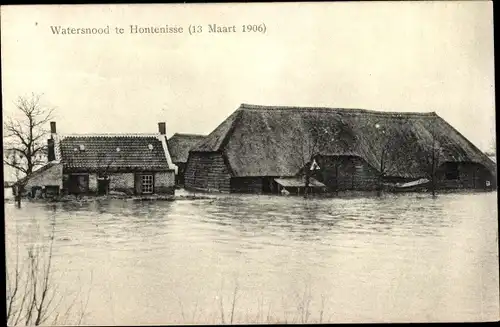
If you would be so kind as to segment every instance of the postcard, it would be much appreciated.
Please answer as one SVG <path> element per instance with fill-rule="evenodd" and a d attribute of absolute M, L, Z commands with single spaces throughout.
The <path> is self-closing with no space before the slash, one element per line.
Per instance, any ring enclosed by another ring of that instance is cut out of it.
<path fill-rule="evenodd" d="M 489 1 L 365 2 L 55 5 L 1 6 L 1 41 L 7 325 L 121 325 L 432 322 L 478 322 L 499 320 L 499 289 L 493 7 Z"/>

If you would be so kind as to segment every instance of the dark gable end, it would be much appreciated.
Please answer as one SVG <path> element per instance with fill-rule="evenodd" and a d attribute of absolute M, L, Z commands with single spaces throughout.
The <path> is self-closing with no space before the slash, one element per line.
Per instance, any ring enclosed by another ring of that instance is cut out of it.
<path fill-rule="evenodd" d="M 388 148 L 384 160 L 388 176 L 412 178 L 425 176 L 428 169 L 430 152 L 434 141 L 443 149 L 438 157 L 439 162 L 476 162 L 491 170 L 494 163 L 456 130 L 434 113 L 384 112 L 356 109 L 347 109 L 263 106 L 243 104 L 191 151 L 196 152 L 218 152 L 223 154 L 232 176 L 239 177 L 266 176 L 291 176 L 296 175 L 313 151 L 325 156 L 338 155 L 357 156 L 375 169 L 380 169 L 383 149 Z"/>
<path fill-rule="evenodd" d="M 170 154 L 173 162 L 176 163 L 183 163 L 187 162 L 189 151 L 196 146 L 200 142 L 205 139 L 206 135 L 188 134 L 184 134 L 176 133 L 167 141 Z"/>

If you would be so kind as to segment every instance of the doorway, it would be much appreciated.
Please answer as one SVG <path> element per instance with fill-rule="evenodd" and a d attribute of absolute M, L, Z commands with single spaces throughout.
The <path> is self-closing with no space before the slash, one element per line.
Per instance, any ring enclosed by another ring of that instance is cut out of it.
<path fill-rule="evenodd" d="M 89 187 L 89 175 L 84 173 L 85 174 L 78 174 L 74 173 L 76 174 L 70 174 L 70 175 L 67 182 L 67 187 L 70 194 L 84 194 L 88 193 Z"/>
<path fill-rule="evenodd" d="M 107 177 L 99 177 L 97 180 L 97 187 L 98 195 L 107 195 L 109 192 L 109 181 L 110 183 L 109 177 L 105 176 Z"/>

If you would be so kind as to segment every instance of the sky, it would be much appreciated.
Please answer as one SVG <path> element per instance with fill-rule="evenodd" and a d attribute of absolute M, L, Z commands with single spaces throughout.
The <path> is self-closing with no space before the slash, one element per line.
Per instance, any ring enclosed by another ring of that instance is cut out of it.
<path fill-rule="evenodd" d="M 55 119 L 59 133 L 156 133 L 160 121 L 167 122 L 167 134 L 180 133 L 208 134 L 243 103 L 266 105 L 310 106 L 370 109 L 384 111 L 403 111 L 436 112 L 482 150 L 489 150 L 495 141 L 493 7 L 491 1 L 373 2 L 228 4 L 81 5 L 1 6 L 2 93 L 4 117 L 14 115 L 13 100 L 32 93 L 43 94 L 43 104 L 55 108 Z M 50 26 L 93 28 L 110 26 L 110 35 L 54 35 Z M 129 34 L 130 25 L 183 27 L 184 32 L 175 34 Z M 209 33 L 209 24 L 236 27 L 237 33 Z M 241 33 L 242 25 L 265 25 L 266 33 Z M 201 25 L 204 33 L 189 35 L 189 25 Z M 115 27 L 124 27 L 125 34 L 115 34 Z"/>

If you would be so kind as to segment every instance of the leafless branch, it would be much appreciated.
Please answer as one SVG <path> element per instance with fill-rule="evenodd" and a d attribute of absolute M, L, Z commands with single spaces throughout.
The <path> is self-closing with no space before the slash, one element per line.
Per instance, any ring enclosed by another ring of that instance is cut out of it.
<path fill-rule="evenodd" d="M 238 288 L 238 284 L 236 281 L 236 283 L 233 294 L 232 304 L 231 313 L 230 324 L 233 324 L 234 313 L 237 297 Z"/>
<path fill-rule="evenodd" d="M 43 106 L 40 101 L 42 95 L 30 94 L 32 96 L 20 97 L 14 102 L 14 106 L 17 110 L 18 115 L 14 117 L 8 117 L 4 123 L 4 145 L 6 145 L 7 153 L 14 154 L 18 154 L 23 157 L 19 162 L 14 163 L 4 158 L 4 164 L 7 160 L 9 166 L 29 176 L 37 167 L 44 164 L 46 162 L 41 160 L 40 155 L 44 155 L 46 150 L 45 137 L 49 132 L 45 127 L 49 121 L 53 118 L 54 108 Z"/>
<path fill-rule="evenodd" d="M 16 260 L 11 269 L 6 269 L 8 282 L 6 295 L 7 301 L 7 318 L 6 323 L 13 326 L 21 324 L 26 325 L 33 325 L 37 326 L 43 324 L 55 313 L 55 322 L 61 317 L 60 306 L 63 300 L 67 300 L 67 298 L 58 292 L 58 285 L 53 283 L 52 265 L 55 228 L 55 224 L 53 224 L 50 236 L 50 242 L 48 246 L 33 244 L 27 248 L 27 256 L 25 261 L 26 267 L 20 264 L 18 249 L 16 253 Z M 81 321 L 86 310 L 89 298 L 87 296 L 87 301 L 83 307 L 79 321 Z M 73 303 L 69 307 L 63 317 L 67 318 L 70 313 L 72 313 Z M 79 298 L 80 293 L 78 293 L 73 302 Z M 19 247 L 19 240 L 16 245 Z"/>

